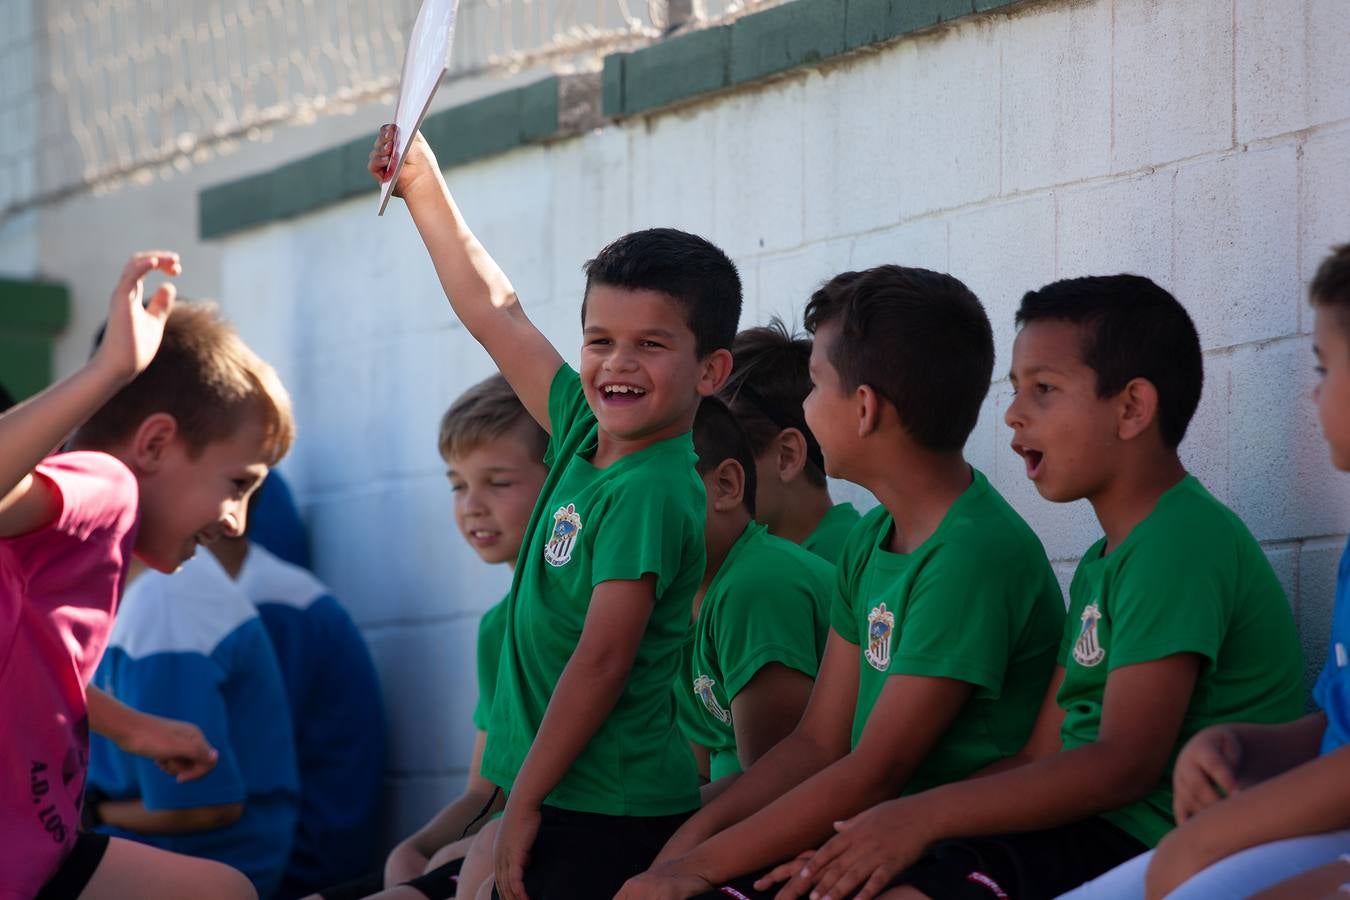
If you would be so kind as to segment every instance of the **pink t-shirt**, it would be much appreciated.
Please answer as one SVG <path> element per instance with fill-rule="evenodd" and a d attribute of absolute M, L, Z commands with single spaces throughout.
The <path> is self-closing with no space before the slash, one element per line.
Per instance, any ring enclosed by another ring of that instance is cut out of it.
<path fill-rule="evenodd" d="M 35 470 L 58 490 L 61 511 L 51 525 L 22 536 L 0 540 L 0 898 L 31 898 L 55 871 L 75 841 L 85 780 L 88 748 L 86 689 L 106 646 L 132 554 L 138 520 L 138 487 L 134 475 L 115 457 L 95 452 L 77 452 L 49 457 Z"/>

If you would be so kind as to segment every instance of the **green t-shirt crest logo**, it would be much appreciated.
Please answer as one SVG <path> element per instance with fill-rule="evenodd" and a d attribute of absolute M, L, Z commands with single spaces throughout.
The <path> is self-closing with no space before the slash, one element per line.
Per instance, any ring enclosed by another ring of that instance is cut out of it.
<path fill-rule="evenodd" d="M 716 682 L 706 674 L 700 674 L 693 682 L 693 689 L 696 696 L 698 696 L 709 713 L 724 724 L 730 726 L 732 721 L 731 713 L 720 705 L 712 689 Z"/>
<path fill-rule="evenodd" d="M 888 610 L 884 602 L 872 609 L 868 616 L 868 642 L 864 655 L 869 664 L 880 671 L 886 671 L 890 663 L 891 649 L 891 638 L 895 624 L 895 614 Z"/>
<path fill-rule="evenodd" d="M 555 511 L 553 529 L 544 550 L 544 558 L 551 566 L 558 567 L 564 566 L 570 561 L 579 534 L 583 527 L 582 520 L 576 511 L 575 504 L 569 504 Z"/>
<path fill-rule="evenodd" d="M 1082 627 L 1073 650 L 1073 658 L 1080 666 L 1093 667 L 1099 664 L 1105 658 L 1106 650 L 1100 644 L 1098 629 L 1098 623 L 1102 616 L 1097 603 L 1087 604 L 1081 615 Z"/>

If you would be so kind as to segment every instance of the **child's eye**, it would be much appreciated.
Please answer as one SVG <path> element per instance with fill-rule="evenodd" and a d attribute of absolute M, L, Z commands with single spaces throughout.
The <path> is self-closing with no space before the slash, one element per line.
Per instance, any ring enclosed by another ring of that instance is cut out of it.
<path fill-rule="evenodd" d="M 1042 382 L 1037 382 L 1036 387 L 1038 393 L 1045 394 L 1054 390 L 1054 387 Z"/>
<path fill-rule="evenodd" d="M 489 483 L 491 487 L 498 488 L 509 488 L 514 486 L 516 482 L 510 481 L 493 481 Z"/>
<path fill-rule="evenodd" d="M 252 481 L 247 479 L 232 479 L 232 484 L 236 493 L 241 495 L 247 492 L 252 486 Z"/>
<path fill-rule="evenodd" d="M 466 485 L 462 483 L 451 482 L 451 489 L 452 493 L 456 493 L 461 492 L 466 489 Z"/>
<path fill-rule="evenodd" d="M 593 338 L 586 342 L 586 346 L 593 346 L 608 345 L 611 341 L 607 338 Z"/>
<path fill-rule="evenodd" d="M 657 342 L 653 341 L 643 341 L 639 344 L 645 348 L 655 348 L 659 349 L 663 347 L 663 345 Z"/>

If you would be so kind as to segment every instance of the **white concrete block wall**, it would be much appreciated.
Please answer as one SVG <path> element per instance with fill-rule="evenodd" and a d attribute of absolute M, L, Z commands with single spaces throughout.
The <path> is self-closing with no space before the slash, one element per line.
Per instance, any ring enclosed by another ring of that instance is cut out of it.
<path fill-rule="evenodd" d="M 948 269 L 971 284 L 989 309 L 997 335 L 996 380 L 968 452 L 1040 534 L 1064 584 L 1098 529 L 1088 504 L 1049 505 L 1027 483 L 1003 420 L 1014 311 L 1022 292 L 1056 278 L 1126 270 L 1148 275 L 1176 293 L 1198 322 L 1206 355 L 1207 386 L 1182 457 L 1262 540 L 1298 616 L 1313 671 L 1324 648 L 1336 562 L 1350 522 L 1350 477 L 1331 471 L 1309 397 L 1312 381 L 1306 284 L 1330 245 L 1350 240 L 1350 73 L 1341 48 L 1350 44 L 1350 22 L 1337 0 L 1077 0 L 1031 4 L 1006 15 L 982 17 L 765 85 L 453 170 L 449 177 L 469 220 L 512 275 L 530 313 L 574 361 L 579 347 L 580 265 L 608 240 L 634 228 L 667 223 L 703 232 L 730 249 L 745 276 L 747 326 L 777 315 L 796 323 L 809 292 L 838 270 L 890 261 Z M 473 616 L 500 595 L 506 574 L 481 567 L 458 543 L 434 441 L 435 418 L 458 391 L 490 371 L 489 362 L 450 316 L 420 243 L 401 208 L 376 221 L 368 197 L 222 243 L 222 297 L 246 334 L 276 360 L 295 393 L 302 432 L 289 467 L 314 532 L 319 569 L 358 616 L 380 662 L 394 723 L 391 823 L 410 825 L 456 784 L 468 760 L 467 717 L 472 700 Z"/>

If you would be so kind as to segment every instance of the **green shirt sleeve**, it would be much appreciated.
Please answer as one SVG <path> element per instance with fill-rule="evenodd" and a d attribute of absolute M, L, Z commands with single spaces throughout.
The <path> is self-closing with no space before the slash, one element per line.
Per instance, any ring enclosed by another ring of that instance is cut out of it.
<path fill-rule="evenodd" d="M 856 583 L 872 546 L 877 539 L 877 530 L 889 522 L 889 517 L 881 506 L 870 511 L 852 530 L 839 556 L 836 572 L 834 595 L 830 603 L 830 627 L 841 637 L 853 644 L 860 645 L 863 637 L 859 632 L 860 622 L 855 607 Z"/>
<path fill-rule="evenodd" d="M 545 465 L 551 468 L 556 460 L 558 453 L 570 433 L 579 423 L 588 426 L 594 422 L 594 416 L 586 402 L 579 373 L 564 362 L 555 374 L 550 386 L 548 408 L 550 437 L 544 460 Z"/>
<path fill-rule="evenodd" d="M 473 725 L 479 730 L 486 732 L 494 698 L 501 653 L 506 634 L 506 603 L 503 599 L 484 613 L 480 620 L 477 641 L 477 677 L 478 697 L 472 716 Z"/>
<path fill-rule="evenodd" d="M 980 698 L 997 699 L 1001 692 L 1012 646 L 1021 627 L 1013 620 L 1013 613 L 1026 605 L 1021 598 L 1032 594 L 1026 580 L 1038 577 L 1031 567 L 1018 565 L 1016 560 L 980 552 L 978 543 L 964 541 L 941 545 L 926 559 L 916 577 L 892 651 L 888 674 L 951 678 L 975 685 Z"/>
<path fill-rule="evenodd" d="M 814 678 L 818 670 L 816 600 L 811 588 L 826 589 L 830 582 L 826 579 L 814 581 L 805 577 L 807 573 L 780 569 L 775 573 L 763 567 L 748 567 L 729 589 L 733 594 L 717 605 L 711 625 L 712 633 L 722 671 L 722 683 L 728 699 L 733 699 L 765 665 L 778 663 Z"/>
<path fill-rule="evenodd" d="M 700 483 L 692 477 L 693 463 L 690 459 L 690 478 L 647 479 L 639 488 L 615 492 L 601 511 L 591 513 L 595 523 L 591 576 L 592 586 L 611 580 L 637 580 L 648 574 L 656 575 L 656 593 L 659 598 L 688 565 L 696 564 L 701 575 L 705 559 L 701 518 L 695 521 L 694 512 L 702 513 L 705 504 Z"/>
<path fill-rule="evenodd" d="M 1171 540 L 1151 539 L 1129 548 L 1110 578 L 1106 611 L 1111 620 L 1110 669 L 1162 659 L 1180 653 L 1197 653 L 1211 664 L 1217 660 L 1230 617 L 1230 599 L 1235 589 L 1225 583 L 1238 571 L 1238 560 L 1210 542 L 1205 535 L 1175 535 Z"/>

